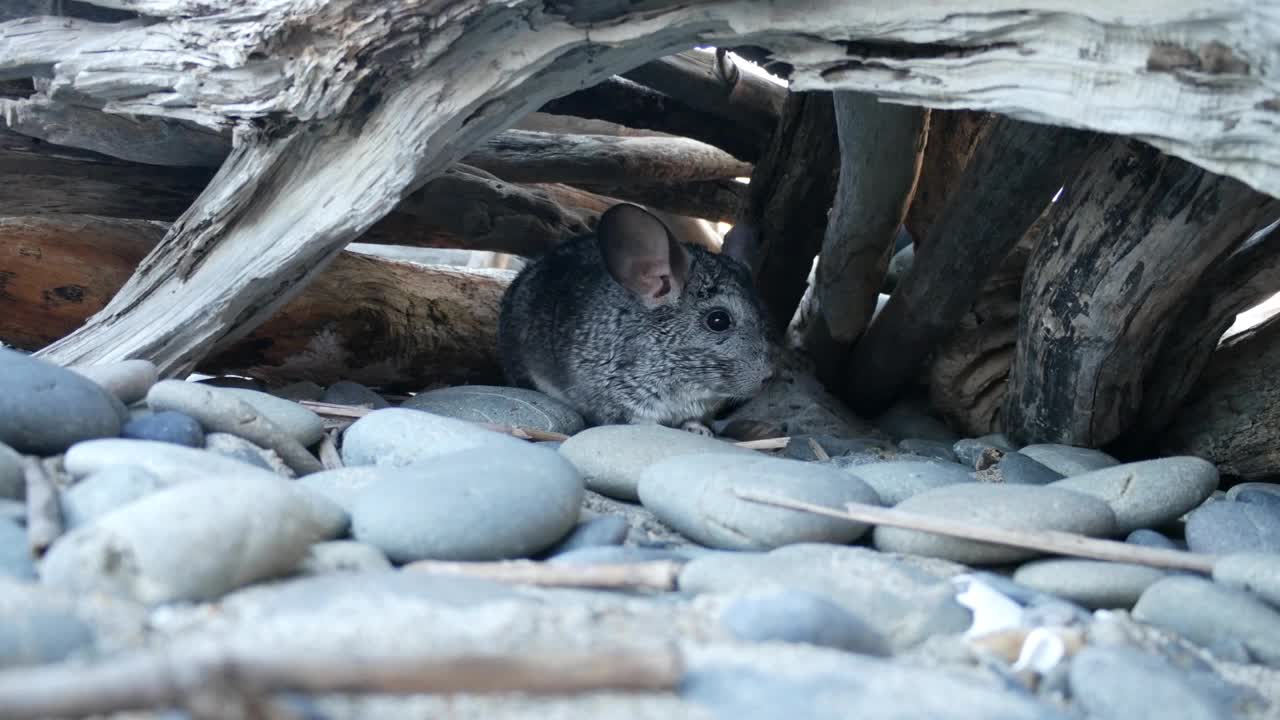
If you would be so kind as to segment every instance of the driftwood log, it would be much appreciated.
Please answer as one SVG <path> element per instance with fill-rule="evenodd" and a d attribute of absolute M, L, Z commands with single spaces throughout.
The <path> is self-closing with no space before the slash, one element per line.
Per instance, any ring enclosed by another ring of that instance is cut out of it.
<path fill-rule="evenodd" d="M 952 194 L 972 191 L 961 183 L 962 172 L 972 157 L 991 122 L 996 116 L 990 113 L 961 110 L 936 110 L 931 112 L 928 133 L 915 192 L 903 223 L 916 240 L 917 248 L 934 232 L 933 226 Z"/>
<path fill-rule="evenodd" d="M 355 239 L 409 194 L 478 144 L 553 98 L 693 45 L 765 44 L 789 65 L 794 90 L 860 89 L 908 103 L 999 110 L 1018 118 L 1141 135 L 1158 147 L 1271 192 L 1280 192 L 1274 125 L 1278 80 L 1271 75 L 1280 27 L 1268 1 L 1223 8 L 1206 0 L 1169 3 L 1140 17 L 1111 3 L 1087 0 L 1070 7 L 1028 0 L 1015 13 L 965 2 L 856 4 L 833 0 L 806 5 L 806 12 L 760 12 L 759 5 L 720 0 L 696 3 L 648 2 L 642 6 L 575 2 L 490 4 L 472 0 L 391 6 L 364 0 L 282 5 L 264 0 L 98 0 L 99 4 L 149 15 L 147 22 L 91 23 L 62 18 L 17 20 L 0 25 L 0 78 L 40 76 L 43 95 L 56 103 L 72 97 L 115 113 L 175 118 L 234 134 L 236 147 L 211 183 L 105 310 L 42 354 L 63 363 L 142 356 L 154 359 L 167 374 L 189 368 L 215 345 L 242 337 L 299 291 L 343 245 Z M 1089 103 L 1076 102 L 1074 88 L 1095 87 Z M 1107 28 L 1106 53 L 1096 53 L 1099 26 Z"/>
<path fill-rule="evenodd" d="M 343 252 L 298 296 L 247 337 L 219 348 L 197 366 L 203 372 L 245 374 L 277 385 L 305 379 L 322 384 L 348 379 L 391 390 L 419 390 L 435 382 L 494 382 L 500 379 L 495 352 L 498 305 L 512 272 L 425 266 Z M 103 307 L 167 230 L 164 223 L 88 216 L 44 215 L 0 218 L 0 338 L 18 348 L 35 350 L 69 333 Z"/>
<path fill-rule="evenodd" d="M 1213 174 L 1133 140 L 1111 139 L 1069 184 L 1053 210 L 1050 229 L 1031 257 L 1023 287 L 1017 354 L 1011 376 L 1004 420 L 1004 431 L 1018 442 L 1055 442 L 1092 447 L 1109 443 L 1131 426 L 1141 406 L 1143 383 L 1178 312 L 1214 260 L 1244 242 L 1259 227 L 1274 218 L 1276 201 L 1233 179 Z"/>

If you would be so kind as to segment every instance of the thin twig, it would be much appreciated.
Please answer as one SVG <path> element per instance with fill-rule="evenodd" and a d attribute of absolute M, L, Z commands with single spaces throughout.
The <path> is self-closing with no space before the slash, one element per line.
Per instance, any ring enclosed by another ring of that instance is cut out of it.
<path fill-rule="evenodd" d="M 403 569 L 439 574 L 456 575 L 516 584 L 565 587 L 581 587 L 675 591 L 682 564 L 674 561 L 659 561 L 620 564 L 564 565 L 525 560 L 490 562 L 449 562 L 425 560 L 408 564 Z"/>
<path fill-rule="evenodd" d="M 830 456 L 818 442 L 816 439 L 812 437 L 808 439 L 808 444 L 815 456 L 820 461 L 825 462 L 831 460 Z"/>
<path fill-rule="evenodd" d="M 128 711 L 182 706 L 210 686 L 243 698 L 288 691 L 314 693 L 530 693 L 553 694 L 607 690 L 669 690 L 675 688 L 683 672 L 683 660 L 675 647 L 644 650 L 526 652 L 515 655 L 466 655 L 415 657 L 367 657 L 351 653 L 321 658 L 308 653 L 223 648 L 151 651 L 112 656 L 92 665 L 69 663 L 0 671 L 0 707 L 8 720 L 86 716 Z"/>
<path fill-rule="evenodd" d="M 1167 568 L 1189 570 L 1211 574 L 1216 556 L 1141 546 L 1122 542 L 1092 538 L 1073 533 L 1049 530 L 1018 530 L 975 524 L 860 503 L 847 503 L 845 511 L 754 491 L 736 490 L 735 495 L 744 500 L 857 522 L 897 527 L 991 543 L 1037 550 L 1050 553 Z"/>
<path fill-rule="evenodd" d="M 345 466 L 336 445 L 335 438 L 337 434 L 337 430 L 330 430 L 324 434 L 320 442 L 318 450 L 318 455 L 323 467 L 327 470 L 337 469 Z"/>
<path fill-rule="evenodd" d="M 790 437 L 780 437 L 778 438 L 768 438 L 756 440 L 743 441 L 734 444 L 740 447 L 762 451 L 782 449 L 787 447 L 791 439 Z"/>
<path fill-rule="evenodd" d="M 42 557 L 45 552 L 63 533 L 64 525 L 59 502 L 59 495 L 50 472 L 42 465 L 40 459 L 33 457 L 23 457 L 23 465 L 26 497 L 28 545 L 32 556 L 36 558 Z"/>

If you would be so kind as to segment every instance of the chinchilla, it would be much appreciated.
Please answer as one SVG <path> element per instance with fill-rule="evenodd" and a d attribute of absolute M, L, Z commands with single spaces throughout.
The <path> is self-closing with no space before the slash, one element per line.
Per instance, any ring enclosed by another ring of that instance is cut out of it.
<path fill-rule="evenodd" d="M 498 353 L 509 384 L 535 389 L 575 407 L 590 424 L 656 423 L 710 435 L 706 422 L 726 405 L 755 396 L 773 372 L 769 332 L 762 304 L 755 293 L 747 263 L 755 236 L 742 224 L 729 232 L 720 254 L 679 243 L 658 218 L 633 204 L 611 206 L 600 218 L 595 233 L 565 241 L 522 269 L 503 297 L 498 330 Z"/>

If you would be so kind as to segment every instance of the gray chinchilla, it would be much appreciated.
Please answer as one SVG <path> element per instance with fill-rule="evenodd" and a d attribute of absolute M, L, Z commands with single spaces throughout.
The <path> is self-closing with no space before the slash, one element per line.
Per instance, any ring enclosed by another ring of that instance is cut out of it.
<path fill-rule="evenodd" d="M 568 240 L 522 269 L 503 297 L 498 333 L 498 353 L 509 384 L 535 389 L 574 406 L 591 424 L 656 423 L 710 435 L 704 422 L 727 404 L 756 394 L 773 372 L 767 322 L 745 261 L 754 237 L 746 227 L 736 227 L 727 235 L 721 255 L 677 242 L 659 218 L 632 204 L 615 205 L 601 216 L 595 233 Z"/>

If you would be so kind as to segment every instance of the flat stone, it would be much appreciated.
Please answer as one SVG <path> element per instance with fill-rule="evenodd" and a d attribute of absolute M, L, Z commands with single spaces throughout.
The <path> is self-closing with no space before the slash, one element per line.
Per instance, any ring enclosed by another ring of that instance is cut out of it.
<path fill-rule="evenodd" d="M 1140 528 L 1129 533 L 1125 540 L 1128 543 L 1143 546 L 1175 550 L 1180 548 L 1176 542 L 1164 535 L 1156 531 L 1144 528 Z"/>
<path fill-rule="evenodd" d="M 848 467 L 845 471 L 865 482 L 875 490 L 884 506 L 893 506 L 912 496 L 928 490 L 953 484 L 974 482 L 974 477 L 964 466 L 954 463 L 919 461 L 889 461 Z"/>
<path fill-rule="evenodd" d="M 1026 445 L 1017 451 L 1067 477 L 1078 475 L 1119 465 L 1120 461 L 1101 451 L 1093 449 L 1052 443 Z"/>
<path fill-rule="evenodd" d="M 117 466 L 134 466 L 146 471 L 168 485 L 199 479 L 215 479 L 246 474 L 267 473 L 261 468 L 202 449 L 189 448 L 164 442 L 124 439 L 102 439 L 78 443 L 70 448 L 64 456 L 63 466 L 72 477 L 83 478 L 97 472 Z"/>
<path fill-rule="evenodd" d="M 420 410 L 468 421 L 524 427 L 572 435 L 584 429 L 584 421 L 579 413 L 566 404 L 534 390 L 501 386 L 466 385 L 438 389 L 418 394 L 402 403 L 403 408 Z"/>
<path fill-rule="evenodd" d="M 318 441 L 323 434 L 323 425 L 318 416 L 295 403 L 262 393 L 231 388 L 215 388 L 195 383 L 166 379 L 153 386 L 147 396 L 147 403 L 154 410 L 173 410 L 185 413 L 197 419 L 207 431 L 229 433 L 274 451 L 299 475 L 320 471 L 324 466 L 304 447 Z"/>
<path fill-rule="evenodd" d="M 119 435 L 121 424 L 118 400 L 89 379 L 66 369 L 12 350 L 0 348 L 0 441 L 18 452 L 46 456 L 58 454 L 78 441 Z"/>
<path fill-rule="evenodd" d="M 656 463 L 643 472 L 638 491 L 643 505 L 682 534 L 708 547 L 738 550 L 762 550 L 800 542 L 851 543 L 867 531 L 867 525 L 750 502 L 737 497 L 734 490 L 751 490 L 832 507 L 841 507 L 848 502 L 879 504 L 879 497 L 867 484 L 844 472 L 827 466 L 759 455 L 741 456 L 736 454 L 706 453 L 678 456 Z"/>
<path fill-rule="evenodd" d="M 1172 575 L 1154 584 L 1145 591 L 1132 611 L 1134 619 L 1171 630 L 1200 645 L 1211 648 L 1225 638 L 1239 642 L 1256 660 L 1272 667 L 1280 667 L 1280 612 L 1245 591 L 1226 587 L 1204 579 L 1187 575 Z"/>
<path fill-rule="evenodd" d="M 1177 519 L 1203 502 L 1216 488 L 1219 478 L 1217 469 L 1213 464 L 1200 458 L 1187 456 L 1164 458 L 1124 464 L 1072 476 L 1054 483 L 1053 487 L 1091 495 L 1107 502 L 1115 512 L 1119 531 L 1125 533 L 1140 528 L 1157 527 Z"/>
<path fill-rule="evenodd" d="M 378 548 L 368 544 L 349 540 L 336 540 L 313 544 L 296 570 L 299 575 L 319 575 L 337 573 L 358 573 L 391 570 L 393 566 L 384 553 Z"/>
<path fill-rule="evenodd" d="M 869 655 L 886 655 L 887 651 L 884 639 L 864 621 L 838 604 L 819 594 L 794 590 L 776 590 L 739 597 L 723 609 L 720 621 L 737 639 L 746 642 L 773 642 L 802 643 L 833 648 Z"/>
<path fill-rule="evenodd" d="M 1263 505 L 1225 500 L 1211 503 L 1197 509 L 1188 516 L 1184 532 L 1190 551 L 1211 554 L 1227 554 L 1253 552 L 1280 553 L 1280 512 Z"/>
<path fill-rule="evenodd" d="M 25 476 L 20 455 L 6 444 L 0 442 L 0 499 L 6 499 L 21 500 L 25 498 Z"/>
<path fill-rule="evenodd" d="M 659 461 L 681 455 L 713 453 L 734 454 L 745 457 L 759 455 L 756 451 L 742 448 L 728 442 L 658 425 L 610 425 L 590 428 L 574 435 L 563 443 L 559 452 L 583 473 L 588 489 L 619 499 L 633 501 L 638 499 L 638 485 L 645 470 Z"/>
<path fill-rule="evenodd" d="M 1247 591 L 1260 597 L 1274 606 L 1280 608 L 1280 553 L 1237 553 L 1222 557 L 1215 562 L 1213 570 L 1213 580 L 1225 586 Z"/>
<path fill-rule="evenodd" d="M 61 492 L 61 507 L 64 523 L 67 529 L 72 529 L 88 524 L 100 516 L 170 485 L 144 469 L 131 465 L 119 465 L 102 468 Z"/>
<path fill-rule="evenodd" d="M 303 477 L 297 482 L 324 496 L 350 514 L 354 509 L 356 500 L 365 488 L 387 475 L 388 466 L 350 466 L 310 474 Z"/>
<path fill-rule="evenodd" d="M 196 448 L 203 447 L 205 439 L 203 428 L 197 420 L 183 413 L 172 411 L 150 412 L 144 417 L 128 420 L 121 429 L 121 436 L 125 438 L 166 442 Z"/>
<path fill-rule="evenodd" d="M 356 500 L 352 518 L 353 537 L 381 548 L 397 564 L 424 559 L 455 560 L 492 560 L 532 556 L 564 537 L 577 521 L 584 491 L 581 477 L 572 465 L 555 452 L 510 438 L 498 437 L 506 443 L 494 443 L 436 458 L 432 462 L 388 472 L 388 476 L 364 489 Z"/>
<path fill-rule="evenodd" d="M 1163 578 L 1167 573 L 1159 569 L 1141 565 L 1081 559 L 1065 559 L 1056 558 L 1030 562 L 1019 567 L 1013 576 L 1013 580 L 1034 589 L 1096 609 L 1131 609 L 1146 588 Z"/>
<path fill-rule="evenodd" d="M 546 555 L 553 556 L 586 548 L 622 545 L 631 529 L 627 519 L 619 515 L 608 515 L 594 518 L 578 523 L 569 534 L 546 551 Z"/>
<path fill-rule="evenodd" d="M 205 449 L 210 453 L 229 458 L 266 470 L 291 479 L 296 477 L 295 471 L 287 465 L 277 453 L 243 438 L 228 433 L 212 432 L 205 437 Z"/>
<path fill-rule="evenodd" d="M 143 399 L 148 391 L 159 379 L 157 367 L 151 361 L 140 359 L 132 359 L 114 363 L 84 366 L 73 366 L 66 368 L 89 379 L 127 405 Z"/>
<path fill-rule="evenodd" d="M 885 433 L 897 439 L 915 438 L 953 444 L 960 438 L 946 424 L 934 417 L 923 409 L 918 402 L 909 399 L 900 401 L 891 407 L 874 420 L 874 424 Z"/>
<path fill-rule="evenodd" d="M 377 465 L 402 466 L 447 455 L 462 450 L 485 447 L 512 439 L 471 423 L 422 411 L 399 408 L 389 408 L 371 412 L 348 427 L 344 433 L 341 451 L 342 458 L 346 466 Z"/>
<path fill-rule="evenodd" d="M 965 483 L 936 488 L 911 497 L 896 507 L 902 510 L 982 525 L 1024 530 L 1056 530 L 1103 538 L 1115 533 L 1115 515 L 1106 503 L 1093 497 L 1050 486 L 1006 485 L 979 483 Z M 1037 555 L 1037 551 L 933 534 L 881 525 L 874 532 L 874 545 L 882 551 L 916 554 L 970 564 L 996 564 L 1022 561 Z"/>
<path fill-rule="evenodd" d="M 1136 718 L 1177 718 L 1181 720 L 1228 720 L 1237 716 L 1233 704 L 1240 693 L 1212 674 L 1178 668 L 1159 657 L 1132 648 L 1089 646 L 1071 658 L 1069 674 L 1071 694 L 1076 704 L 1093 720 L 1132 720 Z"/>
<path fill-rule="evenodd" d="M 1063 474 L 1058 472 L 1020 452 L 1006 453 L 1001 460 L 994 465 L 994 469 L 1004 483 L 1030 485 L 1047 485 L 1064 478 Z"/>
<path fill-rule="evenodd" d="M 321 402 L 344 405 L 363 406 L 375 409 L 381 409 L 389 407 L 390 403 L 382 396 L 364 385 L 356 382 L 343 380 L 334 383 L 324 390 L 319 398 Z"/>
<path fill-rule="evenodd" d="M 295 569 L 313 543 L 340 536 L 347 526 L 346 514 L 328 501 L 274 475 L 250 470 L 240 475 L 188 482 L 153 493 L 64 535 L 52 545 L 39 567 L 44 583 L 78 593 L 103 591 L 151 605 L 176 601 L 212 599 L 243 585 L 284 574 Z"/>
<path fill-rule="evenodd" d="M 6 576 L 24 580 L 33 580 L 37 577 L 29 548 L 27 532 L 25 528 L 6 519 L 0 519 L 0 576 Z M 0 650 L 0 657 L 5 654 Z"/>
<path fill-rule="evenodd" d="M 958 458 L 952 447 L 954 443 L 916 438 L 906 438 L 898 443 L 898 448 L 905 452 L 920 456 L 934 458 L 954 463 Z"/>
<path fill-rule="evenodd" d="M 765 553 L 715 553 L 692 559 L 682 570 L 678 584 L 683 591 L 695 593 L 732 593 L 789 590 L 815 593 L 845 608 L 880 634 L 895 653 L 911 647 L 934 635 L 964 632 L 970 625 L 972 614 L 955 600 L 955 589 L 948 578 L 965 570 L 962 566 L 937 560 L 889 555 L 864 548 L 821 544 L 796 544 Z"/>

